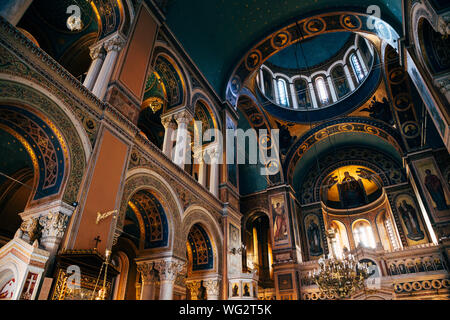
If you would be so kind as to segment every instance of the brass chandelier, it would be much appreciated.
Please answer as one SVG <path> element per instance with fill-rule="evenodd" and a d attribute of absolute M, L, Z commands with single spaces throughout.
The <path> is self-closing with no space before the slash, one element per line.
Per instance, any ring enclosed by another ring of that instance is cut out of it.
<path fill-rule="evenodd" d="M 327 260 L 323 258 L 319 259 L 319 269 L 314 270 L 312 276 L 310 272 L 310 276 L 319 288 L 321 292 L 325 294 L 327 298 L 333 299 L 334 298 L 339 299 L 348 298 L 355 292 L 363 288 L 365 280 L 368 278 L 368 264 L 358 262 L 352 254 L 345 252 L 342 258 L 338 258 L 330 254 Z"/>

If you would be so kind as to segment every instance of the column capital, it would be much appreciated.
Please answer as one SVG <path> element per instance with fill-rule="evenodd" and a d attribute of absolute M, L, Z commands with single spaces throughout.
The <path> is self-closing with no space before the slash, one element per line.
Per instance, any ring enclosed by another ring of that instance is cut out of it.
<path fill-rule="evenodd" d="M 63 237 L 67 224 L 69 220 L 69 216 L 63 213 L 59 212 L 52 212 L 39 218 L 39 223 L 42 228 L 42 233 L 41 237 L 43 241 L 46 238 L 53 238 L 60 239 Z"/>
<path fill-rule="evenodd" d="M 98 58 L 102 59 L 102 60 L 104 59 L 106 55 L 104 49 L 103 51 L 103 47 L 100 43 L 100 45 L 97 45 L 90 48 L 90 57 L 94 60 Z"/>
<path fill-rule="evenodd" d="M 205 152 L 207 152 L 211 160 L 211 162 L 214 161 L 218 161 L 220 154 L 219 150 L 219 146 L 217 145 L 213 145 L 215 146 L 207 147 L 209 148 L 205 149 Z"/>
<path fill-rule="evenodd" d="M 185 267 L 185 262 L 182 261 L 177 259 L 163 259 L 165 260 L 160 260 L 155 262 L 155 269 L 159 271 L 160 279 L 162 281 L 175 281 L 177 274 L 183 272 L 183 271 Z"/>
<path fill-rule="evenodd" d="M 142 280 L 144 284 L 152 284 L 157 282 L 158 278 L 158 273 L 156 269 L 155 268 L 155 263 L 148 262 L 145 262 L 141 263 L 137 263 L 137 270 L 141 275 Z"/>
<path fill-rule="evenodd" d="M 126 41 L 118 32 L 110 37 L 104 40 L 103 46 L 107 52 L 114 51 L 119 51 L 125 46 L 126 42 Z"/>
<path fill-rule="evenodd" d="M 172 120 L 174 120 L 172 115 L 168 115 L 170 116 L 161 117 L 161 122 L 165 129 L 169 128 L 175 129 L 176 127 L 176 123 Z"/>
<path fill-rule="evenodd" d="M 178 124 L 178 125 L 183 124 L 187 124 L 193 119 L 193 115 L 189 112 L 187 110 L 183 110 L 173 115 L 173 117 Z"/>
<path fill-rule="evenodd" d="M 221 279 L 209 279 L 204 281 L 204 286 L 206 287 L 207 291 L 207 296 L 209 297 L 214 296 L 218 297 L 220 294 L 220 285 Z"/>

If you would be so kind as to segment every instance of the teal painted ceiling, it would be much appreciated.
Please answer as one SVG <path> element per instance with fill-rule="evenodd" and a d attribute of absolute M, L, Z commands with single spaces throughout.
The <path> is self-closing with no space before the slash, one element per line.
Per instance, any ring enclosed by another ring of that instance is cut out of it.
<path fill-rule="evenodd" d="M 24 168 L 28 168 L 33 169 L 33 164 L 31 159 L 29 155 L 23 145 L 14 137 L 8 133 L 0 129 L 0 150 L 2 150 L 2 156 L 0 159 L 0 172 L 10 176 L 19 170 Z M 6 178 L 0 174 L 0 185 L 6 181 Z"/>
<path fill-rule="evenodd" d="M 347 9 L 366 13 L 368 5 L 378 5 L 381 10 L 381 18 L 389 23 L 400 33 L 401 29 L 401 0 L 342 0 L 338 2 L 333 0 L 280 0 L 276 1 L 262 0 L 243 1 L 239 0 L 197 0 L 193 1 L 179 0 L 173 0 L 168 3 L 166 14 L 166 23 L 170 29 L 219 95 L 224 98 L 227 81 L 238 62 L 252 46 L 273 32 L 293 21 L 317 13 L 329 11 L 343 11 Z"/>
<path fill-rule="evenodd" d="M 317 161 L 327 153 L 334 153 L 344 147 L 354 147 L 363 146 L 378 150 L 390 156 L 399 163 L 402 161 L 398 151 L 389 143 L 373 135 L 365 133 L 358 133 L 348 132 L 335 135 L 331 138 L 324 139 L 315 144 L 314 150 L 311 152 L 307 152 L 297 164 L 294 170 L 293 179 L 293 184 L 294 190 L 298 191 L 305 176 L 310 170 L 317 170 Z"/>
<path fill-rule="evenodd" d="M 310 68 L 320 64 L 328 60 L 337 54 L 344 46 L 352 35 L 352 32 L 336 32 L 334 33 L 328 33 L 320 35 L 292 45 L 286 48 L 269 58 L 267 61 L 276 66 L 285 69 L 301 69 Z"/>

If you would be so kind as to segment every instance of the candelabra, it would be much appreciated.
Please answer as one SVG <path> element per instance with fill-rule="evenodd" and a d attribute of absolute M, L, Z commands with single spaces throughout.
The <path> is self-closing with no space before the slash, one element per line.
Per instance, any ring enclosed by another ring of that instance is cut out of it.
<path fill-rule="evenodd" d="M 328 297 L 334 297 L 340 299 L 348 297 L 352 295 L 356 291 L 363 288 L 364 282 L 368 276 L 368 266 L 364 263 L 357 262 L 354 256 L 350 254 L 346 254 L 341 258 L 336 258 L 333 256 L 329 255 L 328 260 L 323 258 L 319 259 L 319 269 L 314 270 L 313 274 L 309 274 L 310 278 L 312 278 L 322 292 Z"/>

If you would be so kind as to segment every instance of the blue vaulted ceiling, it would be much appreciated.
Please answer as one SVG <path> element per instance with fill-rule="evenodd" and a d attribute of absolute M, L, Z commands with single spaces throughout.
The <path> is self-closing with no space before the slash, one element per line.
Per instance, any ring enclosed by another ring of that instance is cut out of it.
<path fill-rule="evenodd" d="M 311 68 L 324 62 L 336 55 L 340 51 L 353 34 L 350 32 L 336 32 L 334 33 L 327 33 L 302 41 L 301 44 L 294 44 L 286 48 L 269 58 L 268 62 L 278 67 L 285 69 L 300 69 Z"/>
<path fill-rule="evenodd" d="M 194 1 L 174 0 L 168 3 L 166 10 L 166 22 L 168 26 L 219 95 L 224 97 L 228 79 L 233 69 L 249 49 L 263 38 L 287 24 L 296 20 L 317 13 L 348 10 L 366 13 L 369 5 L 378 5 L 381 10 L 381 18 L 392 25 L 401 34 L 401 0 L 344 0 L 337 2 L 333 0 L 294 0 L 274 1 L 264 0 L 260 1 L 222 0 L 198 0 Z"/>

